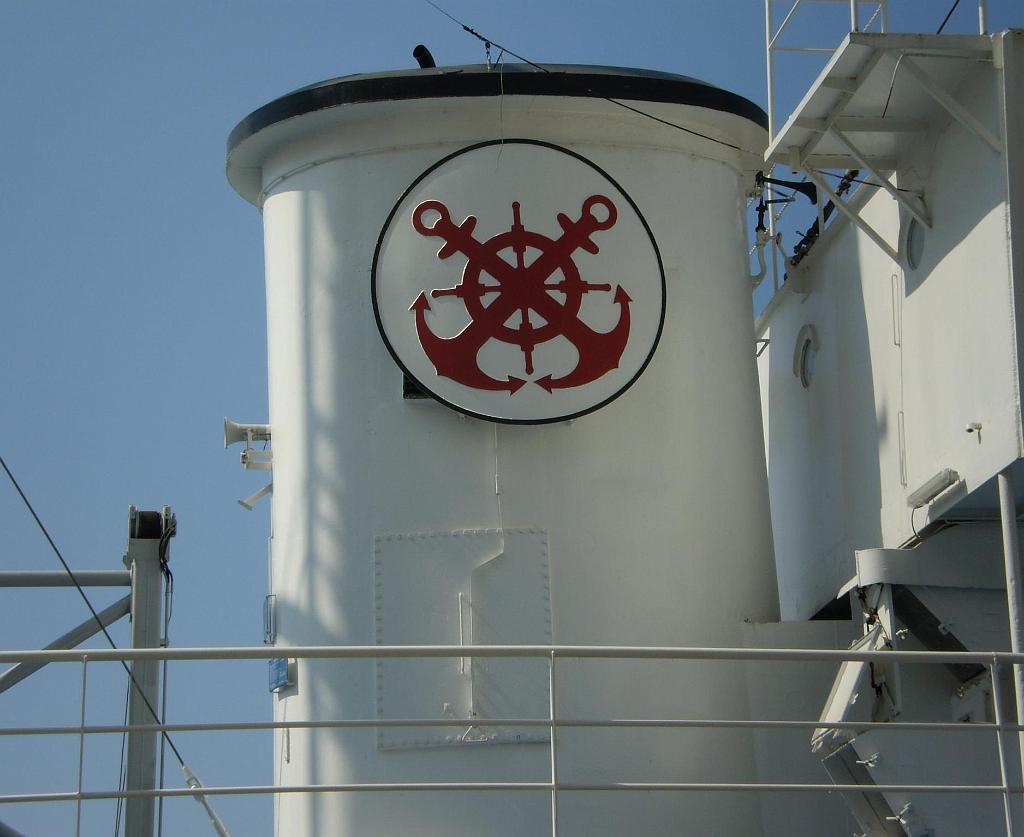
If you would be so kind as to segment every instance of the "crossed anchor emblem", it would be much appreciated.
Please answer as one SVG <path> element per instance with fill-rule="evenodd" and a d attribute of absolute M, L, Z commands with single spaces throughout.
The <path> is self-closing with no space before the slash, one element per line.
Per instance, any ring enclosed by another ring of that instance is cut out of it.
<path fill-rule="evenodd" d="M 618 213 L 610 198 L 594 194 L 584 201 L 577 221 L 560 212 L 556 217 L 563 233 L 556 239 L 524 229 L 519 202 L 512 202 L 513 222 L 510 229 L 481 243 L 472 236 L 478 219 L 470 214 L 460 225 L 453 222 L 448 208 L 441 201 L 429 200 L 418 205 L 411 216 L 414 229 L 423 236 L 440 238 L 445 242 L 436 255 L 443 260 L 461 252 L 468 260 L 461 281 L 453 287 L 430 290 L 430 298 L 453 296 L 462 301 L 472 321 L 459 334 L 449 338 L 437 336 L 426 323 L 426 312 L 431 309 L 427 293 L 422 291 L 409 310 L 415 313 L 418 340 L 439 375 L 476 389 L 516 393 L 528 380 L 509 374 L 505 380 L 492 377 L 480 368 L 477 358 L 482 347 L 492 339 L 517 346 L 522 352 L 525 375 L 534 375 L 533 353 L 537 346 L 563 335 L 579 353 L 576 367 L 561 378 L 546 374 L 532 381 L 548 392 L 589 384 L 617 367 L 628 340 L 630 328 L 629 295 L 617 284 L 612 301 L 620 307 L 618 322 L 609 332 L 597 332 L 578 317 L 584 294 L 597 291 L 611 292 L 611 285 L 585 282 L 572 258 L 578 247 L 593 255 L 600 251 L 591 235 L 613 227 Z M 529 265 L 525 264 L 527 248 L 540 253 Z M 509 249 L 515 255 L 515 265 L 500 254 Z M 535 326 L 531 320 L 531 310 L 543 323 Z M 596 207 L 603 209 L 603 221 L 593 214 Z"/>

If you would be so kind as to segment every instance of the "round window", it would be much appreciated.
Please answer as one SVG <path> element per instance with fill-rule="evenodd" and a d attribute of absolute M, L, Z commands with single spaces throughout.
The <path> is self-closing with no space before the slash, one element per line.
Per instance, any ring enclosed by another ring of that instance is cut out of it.
<path fill-rule="evenodd" d="M 793 365 L 793 372 L 804 388 L 809 388 L 815 372 L 817 355 L 819 344 L 815 328 L 812 324 L 805 324 L 798 333 L 794 348 Z"/>
<path fill-rule="evenodd" d="M 924 248 L 925 230 L 923 225 L 915 218 L 911 218 L 906 228 L 904 247 L 904 255 L 907 266 L 911 269 L 917 269 L 922 260 Z"/>

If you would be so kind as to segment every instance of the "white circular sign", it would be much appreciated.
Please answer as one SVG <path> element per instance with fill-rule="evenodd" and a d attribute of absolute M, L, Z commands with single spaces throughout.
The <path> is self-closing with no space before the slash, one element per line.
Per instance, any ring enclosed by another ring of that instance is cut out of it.
<path fill-rule="evenodd" d="M 446 405 L 470 415 L 504 423 L 541 423 L 568 419 L 598 409 L 623 393 L 640 376 L 656 349 L 665 315 L 665 280 L 659 251 L 647 224 L 633 200 L 599 167 L 574 152 L 534 140 L 503 140 L 472 146 L 441 160 L 418 178 L 400 199 L 385 222 L 375 253 L 372 274 L 373 305 L 380 331 L 393 358 L 419 387 Z"/>

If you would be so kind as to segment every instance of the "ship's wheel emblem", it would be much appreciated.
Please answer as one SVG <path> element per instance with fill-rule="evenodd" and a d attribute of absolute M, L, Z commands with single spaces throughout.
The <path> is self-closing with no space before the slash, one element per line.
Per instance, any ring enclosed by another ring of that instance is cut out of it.
<path fill-rule="evenodd" d="M 614 226 L 619 215 L 613 201 L 597 193 L 584 200 L 577 220 L 559 212 L 556 219 L 562 231 L 557 240 L 524 228 L 519 201 L 513 202 L 511 228 L 481 243 L 473 235 L 478 219 L 470 214 L 460 225 L 453 222 L 448 206 L 437 200 L 426 200 L 413 209 L 412 225 L 421 236 L 441 238 L 444 243 L 436 255 L 442 261 L 460 252 L 467 260 L 461 281 L 453 286 L 421 292 L 411 306 L 420 344 L 439 375 L 475 389 L 515 393 L 528 382 L 510 371 L 504 380 L 491 376 L 479 367 L 478 354 L 490 339 L 517 346 L 522 354 L 522 373 L 534 376 L 534 350 L 557 337 L 566 338 L 579 355 L 574 369 L 556 377 L 549 372 L 532 380 L 547 392 L 590 384 L 617 367 L 630 337 L 630 297 L 619 284 L 607 302 L 620 308 L 616 325 L 608 332 L 594 330 L 579 316 L 584 295 L 593 292 L 612 294 L 611 283 L 589 283 L 581 275 L 572 257 L 579 248 L 596 255 L 600 249 L 593 236 Z M 431 310 L 430 298 L 454 297 L 464 305 L 471 322 L 453 337 L 437 336 L 427 323 L 426 311 Z M 527 253 L 537 254 L 527 263 Z"/>
<path fill-rule="evenodd" d="M 636 201 L 607 171 L 574 151 L 536 140 L 507 138 L 464 147 L 430 165 L 404 190 L 383 222 L 370 269 L 371 303 L 383 344 L 405 376 L 400 390 L 386 368 L 374 368 L 382 399 L 423 394 L 468 416 L 509 424 L 542 424 L 577 418 L 609 405 L 636 383 L 654 356 L 666 317 L 665 273 L 655 238 Z M 351 270 L 357 250 L 349 246 L 352 233 L 339 231 L 339 265 Z M 608 161 L 632 175 L 637 171 L 629 155 L 608 151 Z M 411 403 L 403 413 L 409 420 L 432 414 Z M 348 294 L 352 286 L 342 283 L 338 293 Z M 652 194 L 653 207 L 666 205 Z"/>

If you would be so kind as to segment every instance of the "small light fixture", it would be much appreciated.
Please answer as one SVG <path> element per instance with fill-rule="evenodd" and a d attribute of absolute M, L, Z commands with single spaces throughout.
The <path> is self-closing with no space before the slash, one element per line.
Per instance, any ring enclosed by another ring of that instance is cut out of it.
<path fill-rule="evenodd" d="M 912 508 L 919 508 L 929 503 L 942 493 L 960 480 L 960 475 L 953 469 L 945 468 L 934 475 L 907 497 L 907 505 Z"/>

